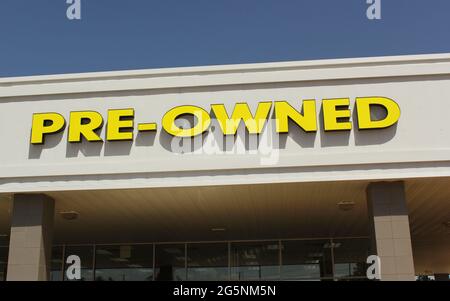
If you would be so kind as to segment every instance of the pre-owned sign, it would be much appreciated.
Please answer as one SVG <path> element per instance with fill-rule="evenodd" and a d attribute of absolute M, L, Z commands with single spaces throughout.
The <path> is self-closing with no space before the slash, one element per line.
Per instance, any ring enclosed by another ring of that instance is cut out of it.
<path fill-rule="evenodd" d="M 316 100 L 303 100 L 301 104 L 291 104 L 286 101 L 269 101 L 259 102 L 255 112 L 253 114 L 247 103 L 236 103 L 230 115 L 223 104 L 211 104 L 211 114 L 200 106 L 184 105 L 173 108 L 163 115 L 161 123 L 162 127 L 168 134 L 179 137 L 193 137 L 208 131 L 212 118 L 216 118 L 224 135 L 235 135 L 241 122 L 244 122 L 246 128 L 250 134 L 261 134 L 273 108 L 277 133 L 288 133 L 290 120 L 306 132 L 316 132 L 318 128 L 318 113 Z M 106 118 L 98 112 L 92 111 L 79 111 L 71 112 L 67 123 L 63 115 L 58 113 L 33 113 L 31 137 L 31 144 L 44 144 L 45 136 L 64 131 L 68 122 L 68 142 L 73 143 L 80 142 L 84 139 L 92 142 L 104 140 L 99 133 L 106 120 L 106 129 L 105 140 L 114 141 L 133 140 L 135 127 L 140 132 L 157 130 L 157 123 L 153 122 L 145 123 L 136 123 L 134 119 L 135 114 L 134 109 L 129 108 L 125 109 L 114 109 L 108 110 Z M 400 117 L 400 108 L 394 100 L 384 97 L 356 97 L 355 104 L 357 116 L 357 128 L 361 130 L 368 129 L 377 129 L 389 127 L 397 123 Z M 322 99 L 323 127 L 324 131 L 348 131 L 352 129 L 350 102 L 349 98 Z M 182 128 L 176 124 L 176 120 L 186 115 L 195 116 L 196 122 L 192 127 Z M 376 106 L 384 108 L 385 112 L 383 118 L 373 119 L 371 115 L 372 109 Z"/>

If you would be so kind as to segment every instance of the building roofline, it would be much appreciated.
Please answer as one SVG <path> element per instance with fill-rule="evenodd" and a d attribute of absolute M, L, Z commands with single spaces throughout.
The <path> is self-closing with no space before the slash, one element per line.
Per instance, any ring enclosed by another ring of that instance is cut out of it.
<path fill-rule="evenodd" d="M 295 61 L 243 64 L 166 68 L 118 71 L 97 72 L 0 78 L 0 98 L 22 96 L 62 94 L 135 90 L 145 90 L 175 88 L 245 84 L 324 80 L 359 78 L 368 78 L 444 74 L 450 74 L 450 53 L 436 54 L 410 55 L 354 58 Z M 430 63 L 434 68 L 427 68 L 423 65 L 430 67 Z M 365 72 L 371 69 L 369 73 Z M 324 72 L 328 73 L 327 77 Z"/>

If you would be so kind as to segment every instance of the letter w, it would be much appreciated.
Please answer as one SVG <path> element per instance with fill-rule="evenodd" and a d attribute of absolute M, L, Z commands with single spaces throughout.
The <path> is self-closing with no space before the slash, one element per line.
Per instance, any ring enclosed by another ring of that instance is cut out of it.
<path fill-rule="evenodd" d="M 230 119 L 223 104 L 216 104 L 211 106 L 212 109 L 224 134 L 227 135 L 235 135 L 240 124 L 241 120 L 243 120 L 247 129 L 250 134 L 260 134 L 262 131 L 267 120 L 270 110 L 271 110 L 272 102 L 262 102 L 258 104 L 255 116 L 253 116 L 247 104 L 248 103 L 238 103 L 235 107 Z"/>

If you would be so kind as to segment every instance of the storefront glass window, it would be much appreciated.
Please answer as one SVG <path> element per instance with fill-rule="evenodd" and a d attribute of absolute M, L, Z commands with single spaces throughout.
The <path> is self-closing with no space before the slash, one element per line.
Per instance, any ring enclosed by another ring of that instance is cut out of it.
<path fill-rule="evenodd" d="M 369 240 L 364 238 L 360 239 L 335 239 L 333 244 L 335 277 L 341 280 L 351 278 L 366 278 L 367 265 L 366 261 L 369 254 Z"/>
<path fill-rule="evenodd" d="M 0 235 L 0 247 L 8 247 L 9 245 L 9 235 Z"/>
<path fill-rule="evenodd" d="M 332 263 L 331 244 L 329 240 L 316 240 L 306 241 L 301 240 L 297 241 L 282 241 L 282 261 L 281 274 L 283 280 L 318 280 L 326 278 L 332 278 Z"/>
<path fill-rule="evenodd" d="M 192 244 L 188 244 L 187 254 L 188 268 L 188 280 L 201 281 L 215 280 L 220 281 L 229 279 L 228 258 L 228 243 L 213 243 L 209 244 L 203 243 L 194 243 Z"/>
<path fill-rule="evenodd" d="M 153 280 L 153 247 L 152 243 L 147 245 L 125 245 L 103 246 L 96 246 L 96 257 L 95 280 L 98 281 L 149 281 Z"/>
<path fill-rule="evenodd" d="M 52 248 L 52 250 L 51 269 L 50 274 L 50 281 L 62 281 L 63 279 L 63 247 L 61 246 L 56 246 Z"/>
<path fill-rule="evenodd" d="M 64 263 L 65 261 L 64 276 L 64 280 L 74 280 L 67 278 L 67 270 L 71 267 L 72 263 L 67 263 L 67 258 L 72 255 L 78 256 L 80 260 L 81 272 L 81 277 L 80 281 L 93 281 L 94 277 L 93 269 L 94 257 L 94 248 L 91 244 L 90 246 L 66 246 L 65 251 L 65 256 Z"/>
<path fill-rule="evenodd" d="M 156 280 L 164 281 L 177 280 L 186 280 L 185 257 L 185 244 L 166 244 L 164 245 L 155 245 L 155 272 Z"/>
<path fill-rule="evenodd" d="M 0 281 L 5 281 L 6 279 L 7 264 L 8 254 L 8 248 L 6 247 L 0 247 Z"/>
<path fill-rule="evenodd" d="M 114 281 L 189 280 L 193 281 L 256 280 L 329 280 L 366 279 L 367 266 L 366 261 L 369 254 L 369 240 L 365 238 L 351 238 L 347 239 L 294 240 L 272 241 L 191 243 L 185 244 L 170 244 L 102 245 L 67 246 L 63 247 L 55 246 L 52 251 L 52 269 L 50 277 L 51 281 L 70 280 L 66 273 L 72 264 L 66 262 L 68 257 L 72 255 L 79 256 L 81 263 L 81 280 Z M 0 281 L 5 279 L 8 247 L 0 247 Z"/>
<path fill-rule="evenodd" d="M 279 246 L 278 241 L 271 241 L 273 242 L 231 243 L 231 280 L 276 280 L 280 278 Z"/>

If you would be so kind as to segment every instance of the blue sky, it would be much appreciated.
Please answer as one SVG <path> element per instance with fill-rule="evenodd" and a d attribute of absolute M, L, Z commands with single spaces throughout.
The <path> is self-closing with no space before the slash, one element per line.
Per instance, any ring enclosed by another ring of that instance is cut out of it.
<path fill-rule="evenodd" d="M 0 77 L 114 70 L 244 63 L 369 56 L 450 52 L 450 0 L 382 0 L 382 20 L 372 22 L 366 18 L 366 0 L 138 0 L 82 0 L 82 20 L 69 21 L 66 17 L 67 0 L 0 0 Z"/>

